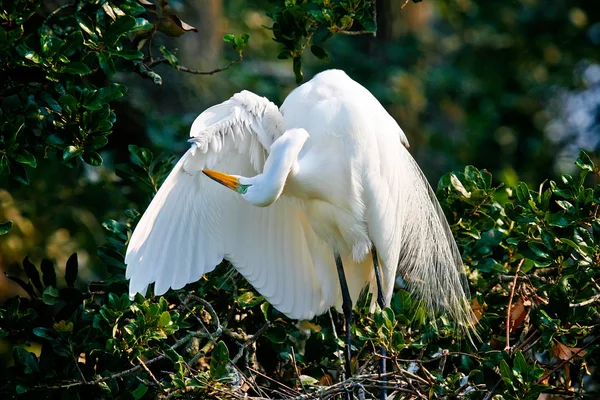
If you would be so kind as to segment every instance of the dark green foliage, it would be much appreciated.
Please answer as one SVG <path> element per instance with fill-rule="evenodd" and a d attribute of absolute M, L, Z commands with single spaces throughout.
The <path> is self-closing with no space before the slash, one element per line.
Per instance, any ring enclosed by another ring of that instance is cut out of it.
<path fill-rule="evenodd" d="M 0 175 L 8 175 L 25 184 L 30 183 L 26 167 L 36 168 L 38 157 L 57 158 L 73 168 L 79 160 L 97 167 L 104 161 L 98 152 L 106 146 L 116 118 L 110 104 L 127 93 L 127 86 L 106 80 L 115 77 L 117 72 L 136 72 L 161 84 L 163 79 L 150 68 L 166 61 L 177 69 L 177 59 L 165 46 L 160 49 L 165 58 L 156 60 L 140 51 L 158 31 L 170 36 L 177 36 L 197 29 L 186 24 L 171 12 L 166 1 L 156 4 L 132 0 L 91 2 L 81 1 L 64 5 L 42 19 L 41 1 L 7 2 L 0 11 L 0 139 Z M 227 35 L 224 40 L 231 41 L 240 56 L 248 41 L 248 35 L 235 36 Z"/>
<path fill-rule="evenodd" d="M 154 28 L 147 20 L 137 16 L 145 10 L 133 0 L 111 3 L 78 3 L 62 7 L 42 20 L 38 12 L 41 2 L 15 2 L 3 8 L 0 30 L 1 99 L 0 174 L 8 174 L 24 183 L 28 182 L 26 166 L 36 168 L 36 157 L 53 155 L 72 167 L 79 158 L 91 165 L 100 165 L 103 161 L 97 151 L 106 145 L 116 118 L 108 103 L 123 96 L 127 90 L 125 86 L 115 83 L 102 83 L 98 76 L 99 70 L 107 77 L 113 77 L 118 69 L 131 69 L 133 60 L 142 60 L 143 53 L 133 48 L 133 43 L 126 37 Z M 93 75 L 99 85 L 85 78 Z"/>
<path fill-rule="evenodd" d="M 468 166 L 464 171 L 447 174 L 440 181 L 437 192 L 451 222 L 467 267 L 481 339 L 475 350 L 465 338 L 457 339 L 455 325 L 441 314 L 432 324 L 424 324 L 425 313 L 402 288 L 395 294 L 390 308 L 370 314 L 364 305 L 358 304 L 353 343 L 363 386 L 377 392 L 377 359 L 372 349 L 385 346 L 391 361 L 388 385 L 437 396 L 469 393 L 469 398 L 481 398 L 492 391 L 509 399 L 536 399 L 541 392 L 560 393 L 587 392 L 586 376 L 590 370 L 592 380 L 598 379 L 594 368 L 598 355 L 598 322 L 600 231 L 597 214 L 600 203 L 600 186 L 585 184 L 597 179 L 599 169 L 583 151 L 577 161 L 579 176 L 564 175 L 561 183 L 546 182 L 537 191 L 520 182 L 515 188 L 493 187 L 490 173 Z M 268 394 L 286 384 L 289 398 L 306 390 L 324 394 L 335 394 L 339 387 L 329 385 L 341 376 L 340 361 L 334 354 L 344 346 L 334 332 L 342 330 L 338 316 L 332 320 L 326 315 L 298 325 L 278 313 L 225 265 L 183 290 L 169 292 L 165 297 L 127 298 L 123 259 L 125 244 L 140 213 L 129 209 L 127 223 L 107 220 L 108 242 L 98 251 L 113 273 L 109 280 L 72 288 L 77 267 L 74 255 L 69 260 L 64 279 L 69 287 L 55 286 L 56 276 L 45 261 L 39 270 L 26 259 L 23 264 L 28 280 L 20 282 L 32 299 L 12 299 L 3 306 L 0 335 L 14 344 L 13 365 L 5 371 L 9 383 L 2 391 L 34 398 L 54 390 L 67 391 L 72 395 L 94 392 L 98 396 L 118 396 L 126 393 L 156 397 L 194 392 L 216 398 L 228 392 L 240 394 L 239 380 L 253 375 L 248 368 L 261 371 L 281 384 L 260 377 L 244 389 L 251 395 Z M 130 147 L 132 161 L 140 170 L 129 170 L 122 175 L 152 192 L 168 172 L 170 164 L 144 148 Z M 43 344 L 40 357 L 28 352 L 23 345 L 34 342 Z M 417 376 L 410 386 L 406 383 L 406 369 Z"/>
<path fill-rule="evenodd" d="M 301 57 L 307 46 L 317 58 L 328 61 L 330 57 L 321 45 L 336 33 L 349 34 L 375 33 L 377 28 L 374 13 L 375 0 L 330 1 L 280 0 L 275 2 L 274 12 L 268 14 L 273 20 L 272 29 L 275 41 L 283 45 L 283 50 L 279 53 L 278 58 L 283 59 L 293 59 L 293 67 L 297 84 L 303 81 Z"/>

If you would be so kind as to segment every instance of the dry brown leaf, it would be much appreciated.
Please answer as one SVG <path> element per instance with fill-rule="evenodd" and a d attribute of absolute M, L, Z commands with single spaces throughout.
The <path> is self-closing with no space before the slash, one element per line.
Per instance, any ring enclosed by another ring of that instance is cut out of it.
<path fill-rule="evenodd" d="M 523 322 L 527 316 L 528 312 L 526 305 L 530 305 L 530 301 L 524 301 L 522 297 L 518 297 L 516 301 L 512 304 L 510 312 L 510 326 L 509 330 L 511 333 L 514 329 L 519 327 Z"/>
<path fill-rule="evenodd" d="M 481 319 L 483 315 L 483 311 L 486 304 L 481 305 L 475 297 L 471 303 L 471 307 L 477 321 Z"/>
<path fill-rule="evenodd" d="M 556 344 L 552 349 L 553 353 L 558 359 L 563 360 L 570 360 L 575 357 L 585 356 L 586 352 L 580 348 L 571 348 L 557 341 Z"/>
<path fill-rule="evenodd" d="M 175 15 L 167 15 L 159 20 L 157 27 L 159 31 L 171 37 L 178 37 L 189 31 L 193 31 L 197 32 L 197 28 L 187 24 L 180 19 Z"/>
<path fill-rule="evenodd" d="M 324 375 L 323 375 L 319 381 L 319 385 L 322 386 L 329 386 L 333 385 L 333 380 L 331 376 L 332 375 L 326 374 Z"/>
<path fill-rule="evenodd" d="M 572 352 L 569 347 L 559 342 L 557 342 L 555 346 L 552 349 L 553 354 L 559 359 L 564 360 L 568 360 L 572 356 Z"/>

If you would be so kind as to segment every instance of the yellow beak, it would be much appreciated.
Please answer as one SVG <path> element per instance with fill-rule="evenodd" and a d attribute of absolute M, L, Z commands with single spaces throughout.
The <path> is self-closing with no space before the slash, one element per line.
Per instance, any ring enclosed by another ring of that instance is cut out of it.
<path fill-rule="evenodd" d="M 213 180 L 225 186 L 230 189 L 242 194 L 246 193 L 247 189 L 250 185 L 243 185 L 239 183 L 239 179 L 233 176 L 216 171 L 210 170 L 203 170 L 202 172 L 207 176 Z"/>

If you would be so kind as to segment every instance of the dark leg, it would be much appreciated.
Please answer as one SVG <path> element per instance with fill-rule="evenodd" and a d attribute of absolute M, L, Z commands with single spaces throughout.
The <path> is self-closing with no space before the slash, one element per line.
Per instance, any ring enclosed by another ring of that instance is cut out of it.
<path fill-rule="evenodd" d="M 345 319 L 345 329 L 346 343 L 344 355 L 345 357 L 345 366 L 347 378 L 352 377 L 351 362 L 351 337 L 352 313 L 352 303 L 343 267 L 342 261 L 339 255 L 335 253 L 335 260 L 339 278 L 343 300 L 342 307 Z M 345 400 L 351 400 L 351 392 L 345 392 Z"/>
<path fill-rule="evenodd" d="M 372 255 L 378 292 L 377 295 L 377 302 L 382 310 L 385 308 L 385 301 L 383 293 L 382 283 L 381 278 L 381 273 L 379 269 L 379 262 L 378 258 L 377 251 L 374 245 L 372 247 Z M 380 370 L 382 375 L 385 375 L 386 371 L 386 350 L 384 346 L 382 346 L 381 351 Z M 384 388 L 381 393 L 381 399 L 385 400 L 387 396 L 387 392 Z M 385 376 L 382 376 L 381 380 L 385 385 L 386 380 L 387 380 Z"/>

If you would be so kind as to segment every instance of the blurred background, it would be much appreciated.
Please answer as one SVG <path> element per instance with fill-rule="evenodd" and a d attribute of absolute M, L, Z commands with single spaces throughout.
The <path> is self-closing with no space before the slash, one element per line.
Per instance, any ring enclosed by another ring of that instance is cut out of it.
<path fill-rule="evenodd" d="M 324 44 L 332 59 L 327 64 L 307 52 L 303 56 L 305 81 L 323 69 L 340 68 L 370 90 L 385 106 L 407 134 L 413 154 L 434 186 L 442 174 L 469 164 L 493 172 L 495 180 L 513 186 L 519 179 L 534 185 L 572 171 L 580 147 L 592 153 L 600 148 L 600 2 L 596 0 L 529 0 L 493 2 L 426 0 L 419 3 L 377 0 L 378 36 L 336 36 Z M 212 76 L 187 75 L 162 64 L 155 69 L 164 78 L 162 87 L 131 73 L 118 74 L 116 80 L 126 84 L 130 92 L 113 106 L 118 118 L 108 146 L 102 153 L 105 162 L 102 167 L 81 166 L 75 170 L 49 160 L 39 160 L 36 170 L 30 170 L 31 186 L 26 186 L 4 179 L 0 181 L 0 221 L 12 220 L 16 226 L 0 240 L 0 269 L 17 276 L 26 255 L 38 266 L 42 258 L 50 258 L 62 268 L 73 251 L 79 254 L 81 279 L 98 279 L 104 276 L 104 266 L 95 252 L 105 239 L 101 223 L 107 219 L 124 220 L 124 209 L 141 207 L 147 199 L 115 175 L 115 166 L 128 161 L 127 145 L 134 144 L 179 157 L 188 146 L 186 140 L 192 120 L 208 106 L 221 102 L 242 89 L 250 90 L 279 104 L 296 85 L 290 60 L 277 60 L 280 46 L 272 40 L 268 12 L 273 6 L 267 1 L 215 0 L 173 1 L 169 2 L 176 13 L 198 29 L 174 40 L 162 37 L 157 42 L 177 51 L 181 66 L 209 71 L 238 57 L 229 44 L 223 42 L 223 34 L 251 34 L 242 64 Z M 0 274 L 0 301 L 19 292 L 18 286 Z M 57 6 L 47 1 L 48 12 Z"/>

